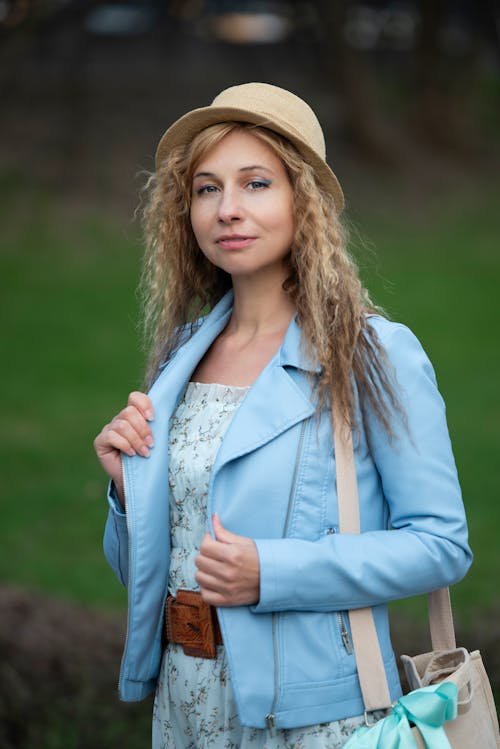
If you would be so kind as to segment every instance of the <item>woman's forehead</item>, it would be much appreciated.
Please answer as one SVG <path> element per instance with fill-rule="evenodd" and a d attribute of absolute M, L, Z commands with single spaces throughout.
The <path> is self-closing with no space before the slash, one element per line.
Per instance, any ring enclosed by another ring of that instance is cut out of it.
<path fill-rule="evenodd" d="M 219 142 L 207 150 L 199 159 L 195 171 L 195 176 L 199 173 L 214 172 L 221 168 L 231 167 L 232 171 L 248 170 L 255 167 L 260 167 L 272 171 L 280 171 L 285 168 L 281 160 L 269 145 L 248 130 L 236 129 L 223 137 Z"/>

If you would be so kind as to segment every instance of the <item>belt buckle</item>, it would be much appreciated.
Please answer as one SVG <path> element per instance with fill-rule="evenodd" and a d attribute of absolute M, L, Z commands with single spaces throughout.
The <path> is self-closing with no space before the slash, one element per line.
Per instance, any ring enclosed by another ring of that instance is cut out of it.
<path fill-rule="evenodd" d="M 216 658 L 216 641 L 212 607 L 203 600 L 199 592 L 179 589 L 175 598 L 168 596 L 166 606 L 166 632 L 167 640 L 182 645 L 184 653 L 187 655 L 211 659 Z"/>

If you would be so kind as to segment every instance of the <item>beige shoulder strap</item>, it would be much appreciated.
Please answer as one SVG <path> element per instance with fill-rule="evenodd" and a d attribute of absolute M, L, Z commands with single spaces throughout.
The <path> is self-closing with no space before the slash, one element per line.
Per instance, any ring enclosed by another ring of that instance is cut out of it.
<path fill-rule="evenodd" d="M 380 647 L 371 607 L 349 610 L 349 618 L 356 662 L 365 709 L 369 712 L 375 710 L 390 707 L 391 700 Z M 359 502 L 351 429 L 347 428 L 337 408 L 334 408 L 333 420 L 339 520 L 339 528 L 342 533 L 360 533 Z M 429 618 L 433 650 L 455 648 L 455 636 L 448 588 L 444 588 L 430 593 L 428 598 Z"/>

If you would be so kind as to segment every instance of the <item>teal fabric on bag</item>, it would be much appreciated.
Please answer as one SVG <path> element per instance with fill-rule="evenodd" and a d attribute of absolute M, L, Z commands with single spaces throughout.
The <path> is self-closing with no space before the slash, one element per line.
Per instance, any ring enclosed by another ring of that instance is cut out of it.
<path fill-rule="evenodd" d="M 457 716 L 457 706 L 458 690 L 455 684 L 446 681 L 439 684 L 418 689 L 402 697 L 395 703 L 390 714 L 371 727 L 361 726 L 346 743 L 343 749 L 415 749 L 416 744 L 412 734 L 410 721 L 419 729 L 428 749 L 452 749 L 442 725 L 447 721 L 452 720 Z"/>

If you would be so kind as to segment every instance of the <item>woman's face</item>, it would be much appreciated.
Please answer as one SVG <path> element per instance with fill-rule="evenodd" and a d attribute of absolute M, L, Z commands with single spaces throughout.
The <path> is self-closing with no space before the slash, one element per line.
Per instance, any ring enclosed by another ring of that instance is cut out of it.
<path fill-rule="evenodd" d="M 248 131 L 237 129 L 226 136 L 204 156 L 196 167 L 192 185 L 191 224 L 200 249 L 211 262 L 233 276 L 247 276 L 255 274 L 276 274 L 283 280 L 286 266 L 285 262 L 294 236 L 294 218 L 293 191 L 284 165 L 269 146 Z"/>

